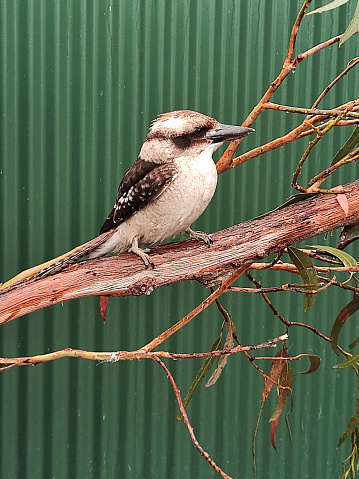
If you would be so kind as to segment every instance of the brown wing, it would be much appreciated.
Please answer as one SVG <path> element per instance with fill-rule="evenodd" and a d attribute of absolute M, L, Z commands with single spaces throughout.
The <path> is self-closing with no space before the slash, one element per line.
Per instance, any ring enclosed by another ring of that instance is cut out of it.
<path fill-rule="evenodd" d="M 119 186 L 115 205 L 102 226 L 100 232 L 100 234 L 105 232 L 119 225 L 150 202 L 157 198 L 172 181 L 177 175 L 178 171 L 174 163 L 157 164 L 159 163 L 143 160 L 140 156 L 137 159 L 125 174 Z"/>

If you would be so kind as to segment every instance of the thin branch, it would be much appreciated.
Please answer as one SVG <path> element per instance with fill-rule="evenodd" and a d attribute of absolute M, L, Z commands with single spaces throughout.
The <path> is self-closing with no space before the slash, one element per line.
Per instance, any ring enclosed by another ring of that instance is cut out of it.
<path fill-rule="evenodd" d="M 274 93 L 288 75 L 304 60 L 310 56 L 340 41 L 342 35 L 336 36 L 311 48 L 292 59 L 292 55 L 294 50 L 294 46 L 298 30 L 303 17 L 302 12 L 305 12 L 312 0 L 306 0 L 301 10 L 293 27 L 289 42 L 289 46 L 287 55 L 282 67 L 281 71 L 277 77 L 271 84 L 261 99 L 243 123 L 243 126 L 249 127 L 264 110 L 264 105 L 269 102 Z M 242 160 L 242 156 L 237 158 L 233 158 L 241 140 L 232 141 L 217 164 L 217 170 L 219 174 L 242 163 L 247 160 Z M 340 77 L 344 76 L 348 71 L 344 71 Z M 335 81 L 339 81 L 338 77 Z"/>
<path fill-rule="evenodd" d="M 357 57 L 348 62 L 348 63 L 346 68 L 328 85 L 313 104 L 312 108 L 316 108 L 320 102 L 321 102 L 324 97 L 333 87 L 337 82 L 341 79 L 353 68 L 357 65 L 359 64 L 359 57 Z"/>
<path fill-rule="evenodd" d="M 251 264 L 247 264 L 243 266 L 236 271 L 225 281 L 209 296 L 203 301 L 187 315 L 171 327 L 158 336 L 152 341 L 142 348 L 141 347 L 141 351 L 150 351 L 156 347 L 192 320 L 196 316 L 205 309 L 217 299 L 223 292 L 227 291 L 231 284 L 243 274 L 248 268 Z"/>
<path fill-rule="evenodd" d="M 235 347 L 222 350 L 194 353 L 173 353 L 165 351 L 145 351 L 141 349 L 133 351 L 99 352 L 77 349 L 67 348 L 49 353 L 31 356 L 8 358 L 0 357 L 0 371 L 20 366 L 33 365 L 41 364 L 64 358 L 78 358 L 101 362 L 114 362 L 126 360 L 134 360 L 153 359 L 155 356 L 174 360 L 183 359 L 195 359 L 213 357 L 217 357 L 225 355 L 229 355 L 256 350 L 264 348 L 275 348 L 277 343 L 285 340 L 289 337 L 285 334 L 256 345 L 251 345 L 245 346 L 239 345 Z"/>
<path fill-rule="evenodd" d="M 267 102 L 264 106 L 265 109 L 269 109 L 291 113 L 297 113 L 309 115 L 323 115 L 331 117 L 342 116 L 343 111 L 337 108 L 332 109 L 330 110 L 326 110 L 314 108 L 306 108 L 294 107 L 272 103 L 273 102 Z M 356 100 L 355 103 L 358 107 L 352 109 L 355 111 L 348 111 L 345 116 L 349 117 L 358 118 L 359 120 L 359 114 L 355 110 L 359 108 L 359 104 L 359 100 Z"/>
<path fill-rule="evenodd" d="M 184 422 L 188 430 L 193 443 L 196 448 L 211 466 L 214 469 L 225 479 L 233 479 L 223 471 L 215 462 L 210 456 L 202 447 L 199 443 L 194 433 L 193 428 L 190 423 L 184 406 L 181 397 L 179 389 L 171 373 L 167 367 L 159 357 L 155 356 L 153 358 L 163 369 L 165 371 L 174 391 L 178 405 L 184 420 Z"/>

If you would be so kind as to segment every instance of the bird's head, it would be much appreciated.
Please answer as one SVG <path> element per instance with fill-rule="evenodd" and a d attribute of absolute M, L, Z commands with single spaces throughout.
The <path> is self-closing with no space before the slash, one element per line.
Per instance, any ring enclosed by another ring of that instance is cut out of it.
<path fill-rule="evenodd" d="M 197 112 L 189 110 L 179 110 L 162 114 L 157 119 L 153 121 L 141 151 L 141 156 L 149 160 L 165 161 L 170 159 L 179 157 L 196 156 L 207 150 L 211 155 L 224 142 L 238 139 L 248 135 L 255 130 L 251 128 L 221 124 L 213 118 Z"/>

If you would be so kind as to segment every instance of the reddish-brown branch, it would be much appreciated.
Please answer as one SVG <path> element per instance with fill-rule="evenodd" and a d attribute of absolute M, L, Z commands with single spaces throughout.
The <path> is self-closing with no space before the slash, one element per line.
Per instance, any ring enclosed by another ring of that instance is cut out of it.
<path fill-rule="evenodd" d="M 107 295 L 121 296 L 149 294 L 156 288 L 184 280 L 196 280 L 207 286 L 226 284 L 226 280 L 232 281 L 233 277 L 248 266 L 287 246 L 340 227 L 359 223 L 359 179 L 343 187 L 352 190 L 346 194 L 349 210 L 347 216 L 333 195 L 320 194 L 300 202 L 213 234 L 214 244 L 209 248 L 193 240 L 157 247 L 150 253 L 156 268 L 145 270 L 141 261 L 127 252 L 118 256 L 87 261 L 70 266 L 65 270 L 52 276 L 34 281 L 28 280 L 11 287 L 0 294 L 0 324 L 36 310 L 79 297 Z M 216 292 L 205 301 L 213 301 L 217 296 Z"/>
<path fill-rule="evenodd" d="M 243 126 L 249 127 L 265 109 L 265 105 L 269 102 L 274 93 L 290 73 L 304 60 L 310 56 L 340 41 L 342 35 L 337 36 L 319 44 L 293 58 L 294 48 L 295 43 L 299 27 L 305 13 L 312 0 L 306 0 L 301 10 L 293 27 L 289 41 L 289 46 L 286 58 L 283 64 L 281 71 L 275 80 L 271 84 L 261 99 L 251 112 L 243 123 Z M 219 174 L 244 162 L 251 158 L 252 156 L 243 159 L 244 155 L 237 158 L 233 158 L 236 151 L 242 140 L 232 141 L 217 164 L 217 170 Z M 331 83 L 318 99 L 314 105 L 317 105 L 321 99 L 337 81 L 341 78 L 352 68 L 357 64 L 355 58 L 353 66 L 349 66 L 335 79 Z M 294 130 L 294 135 L 289 134 L 291 139 L 287 143 L 293 141 L 298 138 L 298 134 L 303 132 L 308 129 L 308 125 L 298 132 L 298 128 Z M 269 142 L 271 146 L 267 151 L 277 148 L 286 143 L 274 143 L 275 139 L 273 142 Z M 248 153 L 259 152 L 255 156 L 264 152 L 260 148 Z M 314 124 L 312 117 L 311 123 Z"/>
<path fill-rule="evenodd" d="M 189 432 L 192 441 L 195 447 L 211 466 L 214 469 L 225 479 L 233 479 L 223 471 L 215 462 L 210 456 L 202 447 L 199 443 L 194 433 L 193 427 L 190 423 L 184 406 L 181 397 L 180 392 L 174 379 L 172 375 L 167 367 L 160 358 L 154 356 L 153 359 L 164 369 L 174 391 L 178 405 L 184 420 L 184 422 Z"/>
<path fill-rule="evenodd" d="M 268 143 L 255 148 L 245 153 L 238 157 L 232 159 L 232 168 L 247 161 L 291 143 L 292 143 L 299 139 L 316 133 L 316 124 L 327 120 L 328 115 L 315 115 L 305 120 L 299 125 L 288 133 L 269 142 Z M 356 118 L 355 120 L 342 120 L 337 122 L 336 126 L 348 126 L 351 124 L 358 124 L 359 122 Z M 263 105 L 263 111 L 266 109 L 274 109 L 273 103 L 268 102 Z M 339 111 L 345 109 L 352 102 L 349 102 L 334 108 Z M 320 132 L 327 126 L 327 122 L 318 126 Z M 217 166 L 218 171 L 222 173 L 221 166 L 218 161 Z"/>

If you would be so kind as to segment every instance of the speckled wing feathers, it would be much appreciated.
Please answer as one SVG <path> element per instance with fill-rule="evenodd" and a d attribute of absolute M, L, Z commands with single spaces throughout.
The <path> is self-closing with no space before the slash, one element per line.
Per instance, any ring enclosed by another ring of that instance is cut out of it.
<path fill-rule="evenodd" d="M 140 156 L 137 159 L 125 174 L 119 186 L 115 205 L 107 218 L 101 228 L 100 234 L 105 232 L 119 225 L 150 202 L 158 198 L 178 174 L 177 168 L 173 162 L 160 163 L 143 160 Z"/>

